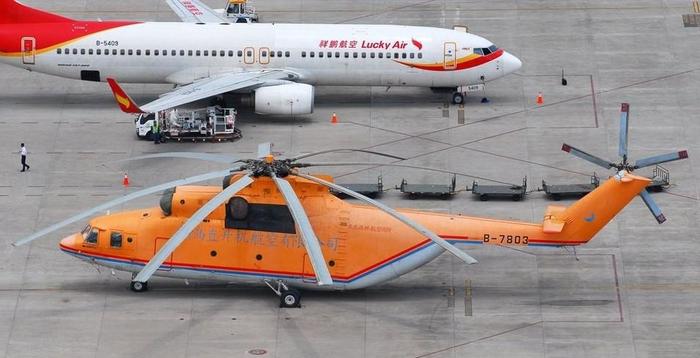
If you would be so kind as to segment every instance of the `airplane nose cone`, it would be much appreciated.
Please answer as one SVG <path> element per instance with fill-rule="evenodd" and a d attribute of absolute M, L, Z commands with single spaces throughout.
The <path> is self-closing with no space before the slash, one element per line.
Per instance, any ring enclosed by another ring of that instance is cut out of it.
<path fill-rule="evenodd" d="M 505 74 L 509 74 L 518 70 L 522 67 L 522 62 L 515 56 L 507 52 L 505 52 L 503 56 L 503 60 L 504 72 Z"/>

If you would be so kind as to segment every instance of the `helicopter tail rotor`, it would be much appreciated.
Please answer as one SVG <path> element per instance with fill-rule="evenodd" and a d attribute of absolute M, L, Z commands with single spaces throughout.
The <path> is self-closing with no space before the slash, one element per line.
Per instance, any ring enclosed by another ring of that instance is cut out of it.
<path fill-rule="evenodd" d="M 622 103 L 619 131 L 619 146 L 618 153 L 621 158 L 621 162 L 615 163 L 590 154 L 566 144 L 562 145 L 562 150 L 587 161 L 605 168 L 615 168 L 620 172 L 615 176 L 620 180 L 624 180 L 625 175 L 634 171 L 634 170 L 659 164 L 688 158 L 688 152 L 684 150 L 676 152 L 654 156 L 638 160 L 632 165 L 628 162 L 629 122 L 629 103 Z M 666 219 L 659 207 L 645 188 L 639 194 L 646 205 L 659 224 L 664 223 Z"/>

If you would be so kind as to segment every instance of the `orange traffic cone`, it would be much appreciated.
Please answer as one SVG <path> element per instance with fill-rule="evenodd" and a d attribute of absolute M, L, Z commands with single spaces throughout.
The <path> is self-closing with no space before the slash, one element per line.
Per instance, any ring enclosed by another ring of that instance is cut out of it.
<path fill-rule="evenodd" d="M 125 173 L 123 179 L 123 185 L 126 186 L 124 187 L 129 186 L 129 179 L 127 173 Z"/>
<path fill-rule="evenodd" d="M 537 96 L 536 104 L 537 103 L 539 105 L 543 105 L 544 103 L 543 95 L 542 92 L 539 92 Z"/>
<path fill-rule="evenodd" d="M 338 122 L 338 118 L 335 112 L 332 115 L 331 119 L 331 123 L 333 124 L 337 124 Z"/>

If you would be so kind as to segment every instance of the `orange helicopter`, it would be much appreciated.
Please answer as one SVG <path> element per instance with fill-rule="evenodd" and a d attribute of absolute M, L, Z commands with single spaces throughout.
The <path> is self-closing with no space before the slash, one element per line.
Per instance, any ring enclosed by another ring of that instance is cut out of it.
<path fill-rule="evenodd" d="M 633 165 L 627 162 L 627 108 L 624 104 L 620 140 L 621 163 L 610 162 L 564 144 L 563 150 L 603 167 L 616 169 L 617 173 L 593 191 L 569 207 L 548 206 L 542 222 L 534 223 L 491 219 L 408 210 L 395 210 L 377 201 L 333 183 L 331 177 L 303 174 L 300 168 L 333 165 L 357 165 L 357 163 L 299 163 L 301 159 L 329 152 L 325 151 L 288 159 L 274 158 L 269 144 L 259 146 L 258 159 L 237 161 L 225 155 L 179 152 L 148 155 L 126 160 L 157 158 L 189 158 L 236 165 L 231 169 L 217 171 L 170 182 L 137 191 L 103 204 L 44 229 L 15 243 L 22 245 L 65 226 L 131 200 L 165 190 L 158 207 L 134 210 L 93 218 L 82 231 L 61 240 L 59 249 L 75 257 L 117 270 L 132 272 L 131 290 L 138 292 L 146 291 L 152 275 L 174 278 L 263 282 L 279 296 L 281 307 L 299 307 L 301 297 L 299 289 L 330 290 L 348 290 L 364 288 L 391 280 L 423 266 L 447 251 L 469 265 L 478 262 L 455 245 L 474 244 L 510 246 L 574 246 L 586 243 L 637 195 L 641 196 L 660 224 L 666 219 L 645 188 L 651 180 L 631 173 L 635 169 L 688 157 L 685 151 L 640 160 Z M 188 185 L 224 176 L 223 187 Z M 368 205 L 353 204 L 337 198 L 329 189 L 354 197 Z M 380 163 L 362 163 L 405 167 L 414 168 L 409 165 Z"/>

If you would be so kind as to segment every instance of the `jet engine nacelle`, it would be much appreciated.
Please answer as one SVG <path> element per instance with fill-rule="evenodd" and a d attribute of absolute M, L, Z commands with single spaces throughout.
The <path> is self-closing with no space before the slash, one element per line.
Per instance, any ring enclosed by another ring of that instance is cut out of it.
<path fill-rule="evenodd" d="M 273 86 L 262 87 L 255 90 L 254 97 L 254 111 L 259 114 L 276 115 L 301 115 L 313 113 L 314 105 L 314 87 L 308 84 L 291 83 Z"/>

